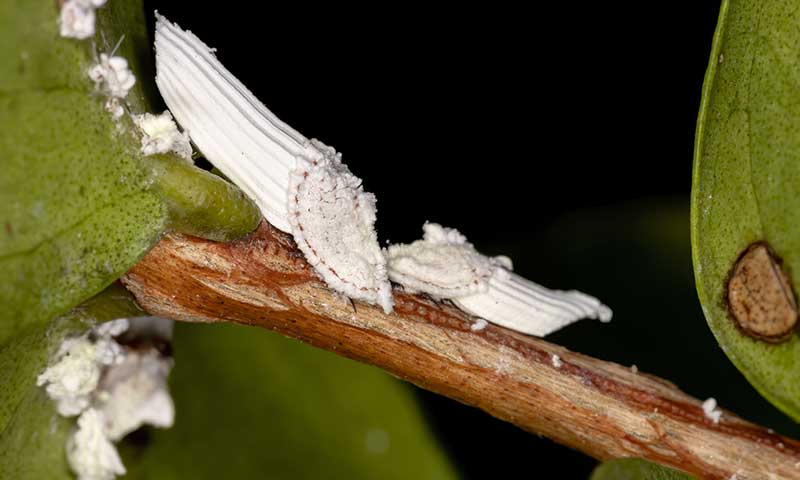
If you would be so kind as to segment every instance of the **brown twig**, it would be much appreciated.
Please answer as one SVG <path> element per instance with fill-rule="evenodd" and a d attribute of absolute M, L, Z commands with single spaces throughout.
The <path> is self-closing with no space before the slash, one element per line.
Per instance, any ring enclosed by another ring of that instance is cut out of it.
<path fill-rule="evenodd" d="M 336 295 L 318 280 L 289 237 L 265 223 L 250 237 L 227 245 L 176 234 L 167 235 L 122 280 L 148 312 L 184 321 L 233 322 L 263 327 L 360 361 L 375 365 L 419 386 L 476 407 L 502 419 L 598 458 L 640 457 L 707 478 L 727 479 L 735 474 L 738 479 L 773 478 L 800 478 L 800 444 L 725 412 L 718 424 L 705 417 L 699 401 L 685 394 L 669 382 L 611 363 L 574 353 L 553 344 L 491 325 L 480 331 L 470 331 L 473 319 L 450 304 L 394 290 L 395 312 L 387 316 L 380 309 Z"/>

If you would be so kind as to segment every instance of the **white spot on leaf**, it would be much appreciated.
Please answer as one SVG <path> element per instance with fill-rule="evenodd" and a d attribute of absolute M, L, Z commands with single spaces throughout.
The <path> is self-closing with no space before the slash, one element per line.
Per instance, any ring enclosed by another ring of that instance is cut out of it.
<path fill-rule="evenodd" d="M 66 0 L 61 7 L 59 20 L 60 34 L 63 37 L 81 39 L 85 39 L 93 36 L 95 32 L 95 9 L 105 4 L 107 0 Z"/>
<path fill-rule="evenodd" d="M 171 320 L 144 317 L 132 319 L 119 319 L 101 324 L 81 336 L 65 340 L 50 365 L 37 379 L 37 386 L 46 385 L 46 390 L 51 399 L 56 402 L 58 412 L 63 416 L 78 416 L 78 427 L 68 439 L 66 455 L 73 470 L 81 480 L 111 480 L 117 475 L 125 474 L 125 470 L 111 441 L 116 440 L 145 424 L 161 427 L 171 427 L 174 417 L 174 407 L 167 388 L 167 378 L 173 362 L 162 355 L 153 347 L 127 348 L 117 342 L 116 338 L 158 337 L 166 340 L 171 333 Z"/>
<path fill-rule="evenodd" d="M 117 56 L 111 56 L 102 52 L 99 57 L 98 62 L 89 69 L 88 74 L 91 80 L 95 82 L 96 88 L 107 97 L 105 105 L 107 111 L 111 113 L 113 118 L 117 119 L 123 115 L 124 109 L 121 102 L 126 96 L 137 80 L 129 68 L 127 60 L 125 58 Z"/>
<path fill-rule="evenodd" d="M 191 161 L 192 149 L 190 143 L 188 134 L 179 131 L 169 111 L 165 111 L 159 115 L 155 115 L 148 113 L 133 116 L 133 120 L 142 133 L 141 142 L 141 150 L 144 155 L 150 155 L 171 152 L 176 154 L 184 160 Z"/>
<path fill-rule="evenodd" d="M 99 387 L 98 402 L 105 418 L 108 437 L 115 442 L 145 424 L 163 428 L 172 427 L 174 420 L 174 405 L 167 387 L 167 379 L 173 363 L 164 358 L 155 349 L 142 352 L 133 351 L 127 354 L 123 362 L 109 369 Z"/>
<path fill-rule="evenodd" d="M 46 386 L 47 395 L 57 404 L 57 410 L 61 416 L 76 416 L 89 406 L 93 392 L 97 387 L 102 367 L 119 362 L 123 355 L 121 348 L 111 337 L 125 331 L 128 327 L 128 319 L 119 319 L 99 325 L 92 332 L 98 338 L 93 342 L 87 335 L 75 338 L 65 339 L 55 357 L 56 361 L 37 377 L 37 386 Z"/>
<path fill-rule="evenodd" d="M 89 406 L 90 396 L 95 389 L 99 380 L 100 372 L 97 362 L 97 353 L 94 344 L 84 337 L 66 342 L 62 346 L 63 352 L 59 354 L 59 360 L 37 377 L 37 386 L 45 385 L 48 396 L 56 402 L 58 413 L 63 416 L 76 416 Z"/>

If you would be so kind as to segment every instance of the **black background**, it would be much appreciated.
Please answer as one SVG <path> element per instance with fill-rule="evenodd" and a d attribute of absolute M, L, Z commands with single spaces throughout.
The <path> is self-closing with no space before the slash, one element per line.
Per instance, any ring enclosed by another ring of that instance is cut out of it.
<path fill-rule="evenodd" d="M 709 1 L 611 3 L 538 2 L 516 7 L 488 3 L 447 8 L 408 4 L 338 8 L 307 5 L 251 7 L 254 3 L 148 1 L 148 11 L 155 9 L 218 49 L 217 57 L 279 117 L 308 137 L 317 138 L 343 152 L 343 160 L 378 198 L 378 229 L 382 241 L 407 242 L 417 238 L 426 219 L 459 228 L 478 247 L 489 252 L 499 244 L 542 244 L 546 232 L 567 214 L 588 209 L 606 213 L 667 197 L 688 213 L 694 128 L 719 2 Z M 679 291 L 645 297 L 662 305 L 666 316 L 681 317 L 686 328 L 659 329 L 636 327 L 647 314 L 627 305 L 620 281 L 591 284 L 589 289 L 614 306 L 617 316 L 610 326 L 586 323 L 553 336 L 551 340 L 577 350 L 623 363 L 633 363 L 672 380 L 697 397 L 716 395 L 724 406 L 783 431 L 793 428 L 751 389 L 719 351 L 702 318 L 693 289 L 686 222 L 678 265 L 653 265 L 649 272 L 677 271 Z M 419 392 L 429 420 L 465 478 L 487 478 L 514 474 L 537 478 L 539 469 L 558 468 L 557 478 L 586 478 L 596 462 L 583 455 L 521 431 L 480 412 L 425 392 Z M 642 258 L 621 256 L 604 262 L 605 268 L 636 271 Z M 621 244 L 627 241 L 625 230 L 617 232 Z M 681 303 L 683 310 L 670 311 L 670 306 Z"/>
<path fill-rule="evenodd" d="M 308 5 L 256 7 L 191 1 L 148 1 L 148 11 L 156 9 L 217 49 L 220 60 L 277 115 L 309 138 L 317 138 L 343 152 L 345 162 L 378 197 L 380 237 L 396 242 L 416 239 L 425 219 L 460 227 L 475 244 L 496 235 L 535 233 L 545 223 L 574 208 L 666 193 L 689 193 L 692 144 L 701 86 L 717 15 L 718 2 L 637 2 L 634 7 L 601 2 L 544 2 L 533 7 L 477 7 L 437 8 L 404 4 L 395 7 L 319 8 Z"/>

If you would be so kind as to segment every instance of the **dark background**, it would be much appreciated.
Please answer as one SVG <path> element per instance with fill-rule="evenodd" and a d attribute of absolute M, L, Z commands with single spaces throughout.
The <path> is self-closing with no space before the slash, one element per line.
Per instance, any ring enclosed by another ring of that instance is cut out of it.
<path fill-rule="evenodd" d="M 575 208 L 649 196 L 689 192 L 693 135 L 701 88 L 717 14 L 718 1 L 642 2 L 634 7 L 601 3 L 537 2 L 535 8 L 485 7 L 434 8 L 409 6 L 320 9 L 307 5 L 248 8 L 193 1 L 148 1 L 145 8 L 158 11 L 218 49 L 218 58 L 277 115 L 309 138 L 316 138 L 344 153 L 344 160 L 378 198 L 381 237 L 396 242 L 417 239 L 424 220 L 440 221 L 460 228 L 476 243 L 501 235 L 534 234 L 546 223 Z"/>
<path fill-rule="evenodd" d="M 145 3 L 218 49 L 218 58 L 276 114 L 309 138 L 317 138 L 343 152 L 343 160 L 378 198 L 378 229 L 382 241 L 407 242 L 419 238 L 423 221 L 435 221 L 460 229 L 481 251 L 512 254 L 518 271 L 549 286 L 581 289 L 597 295 L 616 310 L 614 323 L 580 322 L 550 337 L 556 343 L 668 378 L 699 398 L 715 396 L 722 406 L 786 433 L 797 435 L 798 428 L 761 399 L 724 357 L 705 324 L 694 291 L 690 257 L 688 215 L 694 129 L 719 3 L 714 1 L 610 3 L 535 2 L 524 8 L 482 3 L 475 7 L 441 8 L 407 5 L 337 9 L 304 5 L 257 8 L 192 1 L 150 1 Z M 530 476 L 541 469 L 558 468 L 558 478 L 586 478 L 596 461 L 444 398 L 420 391 L 419 396 L 435 430 L 465 478 L 498 477 L 511 474 Z"/>

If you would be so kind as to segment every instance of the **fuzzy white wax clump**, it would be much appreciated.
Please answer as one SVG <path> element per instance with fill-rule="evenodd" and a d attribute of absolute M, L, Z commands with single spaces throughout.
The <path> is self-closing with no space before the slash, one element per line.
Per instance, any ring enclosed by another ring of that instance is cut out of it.
<path fill-rule="evenodd" d="M 159 115 L 155 115 L 148 113 L 133 116 L 133 120 L 142 133 L 141 144 L 141 150 L 144 155 L 150 155 L 162 153 L 173 152 L 185 160 L 191 161 L 192 149 L 188 135 L 184 132 L 180 132 L 169 111 L 165 111 Z"/>
<path fill-rule="evenodd" d="M 478 319 L 470 326 L 470 330 L 476 332 L 484 330 L 488 325 L 487 321 L 483 319 Z"/>
<path fill-rule="evenodd" d="M 107 0 L 66 0 L 62 5 L 59 19 L 60 35 L 68 38 L 85 39 L 91 37 L 95 34 L 95 10 L 105 4 Z"/>
<path fill-rule="evenodd" d="M 89 404 L 89 397 L 96 387 L 99 379 L 100 371 L 97 365 L 97 355 L 95 345 L 87 339 L 81 338 L 70 341 L 61 346 L 64 351 L 60 354 L 61 359 L 37 377 L 37 386 L 47 385 L 46 390 L 48 396 L 56 402 L 59 414 L 63 416 L 74 416 L 83 411 Z"/>
<path fill-rule="evenodd" d="M 96 88 L 107 97 L 105 105 L 107 111 L 111 113 L 113 118 L 117 119 L 123 115 L 124 111 L 121 101 L 126 97 L 136 81 L 135 75 L 131 71 L 125 58 L 118 56 L 111 56 L 104 53 L 100 54 L 98 62 L 89 69 L 88 74 L 91 80 L 95 82 Z"/>
<path fill-rule="evenodd" d="M 172 427 L 174 420 L 175 408 L 167 386 L 167 380 L 173 362 L 165 361 L 157 351 L 148 350 L 143 352 L 130 352 L 120 364 L 115 366 L 108 371 L 99 387 L 98 404 L 106 421 L 107 434 L 110 439 L 116 441 L 145 424 L 163 428 Z"/>
<path fill-rule="evenodd" d="M 715 424 L 718 424 L 722 416 L 722 412 L 717 406 L 716 399 L 712 397 L 705 400 L 702 405 L 702 408 L 705 416 Z"/>
<path fill-rule="evenodd" d="M 104 418 L 95 408 L 89 408 L 79 417 L 77 430 L 67 441 L 67 458 L 70 466 L 80 480 L 112 480 L 118 475 L 124 475 L 126 470 L 115 447 L 108 438 L 105 432 Z"/>
<path fill-rule="evenodd" d="M 130 319 L 118 319 L 98 325 L 81 336 L 65 340 L 50 365 L 37 379 L 37 385 L 46 387 L 47 393 L 56 404 L 58 413 L 64 416 L 79 416 L 76 428 L 67 441 L 67 455 L 70 465 L 80 480 L 111 480 L 125 471 L 113 443 L 145 424 L 163 428 L 173 426 L 175 408 L 167 387 L 167 378 L 172 366 L 172 360 L 164 355 L 153 345 L 142 343 L 135 348 L 129 348 L 117 342 L 120 338 L 133 338 L 145 343 L 147 339 L 167 339 L 171 337 L 172 321 L 155 317 L 143 317 Z"/>
<path fill-rule="evenodd" d="M 109 337 L 117 335 L 128 328 L 127 319 L 119 319 L 104 325 L 97 334 L 99 338 L 93 342 L 85 336 L 64 340 L 56 356 L 57 361 L 37 377 L 37 386 L 46 385 L 46 391 L 49 397 L 56 402 L 58 412 L 63 416 L 76 416 L 89 406 L 92 394 L 97 387 L 101 372 L 101 368 L 119 362 L 123 356 L 120 346 Z"/>

